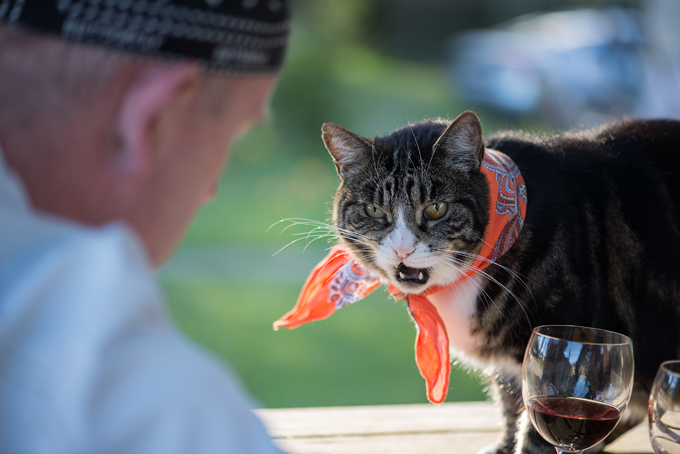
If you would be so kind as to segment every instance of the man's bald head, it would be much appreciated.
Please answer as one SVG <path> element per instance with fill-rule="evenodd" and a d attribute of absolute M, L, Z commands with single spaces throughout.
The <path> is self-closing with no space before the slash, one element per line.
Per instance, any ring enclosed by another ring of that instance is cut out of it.
<path fill-rule="evenodd" d="M 0 23 L 0 72 L 3 76 L 0 86 L 0 119 L 6 127 L 20 129 L 32 134 L 44 129 L 61 128 L 64 122 L 72 121 L 72 115 L 96 103 L 109 87 L 111 80 L 133 62 L 123 54 L 92 46 L 74 44 L 60 39 L 37 34 L 18 27 Z"/>
<path fill-rule="evenodd" d="M 233 139 L 260 120 L 277 76 L 253 76 L 227 77 L 207 74 L 198 62 L 168 62 L 46 36 L 0 24 L 0 71 L 4 82 L 0 85 L 0 140 L 8 162 L 21 176 L 36 209 L 87 224 L 99 225 L 116 220 L 125 221 L 139 233 L 154 263 L 160 263 L 173 248 L 198 208 L 213 193 Z"/>

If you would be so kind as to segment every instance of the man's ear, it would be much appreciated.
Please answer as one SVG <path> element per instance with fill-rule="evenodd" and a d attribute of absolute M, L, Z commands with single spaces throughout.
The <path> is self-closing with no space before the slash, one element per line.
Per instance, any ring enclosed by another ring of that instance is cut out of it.
<path fill-rule="evenodd" d="M 168 66 L 153 66 L 142 68 L 129 80 L 123 93 L 115 122 L 119 140 L 116 161 L 117 170 L 126 175 L 138 175 L 146 172 L 155 151 L 155 133 L 162 118 L 169 113 L 171 108 L 187 90 L 200 81 L 200 70 L 196 65 L 188 63 Z"/>
<path fill-rule="evenodd" d="M 373 146 L 368 140 L 332 122 L 325 122 L 322 126 L 322 138 L 335 163 L 338 174 L 343 177 L 354 170 L 362 168 L 366 157 L 371 155 Z"/>

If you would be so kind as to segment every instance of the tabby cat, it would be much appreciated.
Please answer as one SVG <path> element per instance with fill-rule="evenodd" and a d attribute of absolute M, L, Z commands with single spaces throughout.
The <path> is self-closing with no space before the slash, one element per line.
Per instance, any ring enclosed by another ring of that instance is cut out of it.
<path fill-rule="evenodd" d="M 500 403 L 505 421 L 503 438 L 485 453 L 554 453 L 554 448 L 542 439 L 529 423 L 521 398 L 521 367 L 524 351 L 533 327 L 548 324 L 570 324 L 604 328 L 625 334 L 633 338 L 636 362 L 634 391 L 628 410 L 606 444 L 644 419 L 652 381 L 660 362 L 680 356 L 680 121 L 623 121 L 592 130 L 537 137 L 517 132 L 498 133 L 484 141 L 479 117 L 468 110 L 453 121 L 430 120 L 405 126 L 384 137 L 363 138 L 333 123 L 324 123 L 322 136 L 342 179 L 332 206 L 336 235 L 363 268 L 405 293 L 419 293 L 431 286 L 451 283 L 480 251 L 488 220 L 489 186 L 479 170 L 486 148 L 497 150 L 512 158 L 525 180 L 528 203 L 523 227 L 512 247 L 483 271 L 464 281 L 456 296 L 436 303 L 446 323 L 453 355 L 470 365 L 490 372 L 494 397 Z"/>

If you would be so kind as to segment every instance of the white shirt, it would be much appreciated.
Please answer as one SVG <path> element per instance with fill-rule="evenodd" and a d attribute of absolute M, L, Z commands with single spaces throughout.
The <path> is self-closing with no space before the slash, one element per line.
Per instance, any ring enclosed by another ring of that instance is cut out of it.
<path fill-rule="evenodd" d="M 20 182 L 7 167 L 0 150 L 0 453 L 160 453 L 278 453 L 260 422 L 249 409 L 250 402 L 234 378 L 224 368 L 181 335 L 170 322 L 147 259 L 137 239 L 126 226 L 117 222 L 102 228 L 91 228 L 41 214 L 32 209 Z"/>

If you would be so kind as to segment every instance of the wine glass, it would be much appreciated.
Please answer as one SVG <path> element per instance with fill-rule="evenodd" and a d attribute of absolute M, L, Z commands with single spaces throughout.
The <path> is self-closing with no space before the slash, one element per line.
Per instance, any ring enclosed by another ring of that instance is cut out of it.
<path fill-rule="evenodd" d="M 656 454 L 673 454 L 680 453 L 680 360 L 675 360 L 662 363 L 657 373 L 650 396 L 649 407 L 649 427 L 652 446 Z"/>
<path fill-rule="evenodd" d="M 538 327 L 534 329 L 525 353 L 523 368 L 522 394 L 525 405 L 532 424 L 543 438 L 556 447 L 557 453 L 579 453 L 599 443 L 607 437 L 617 424 L 630 399 L 633 384 L 634 366 L 632 342 L 629 337 L 610 331 L 587 327 L 552 325 Z"/>

